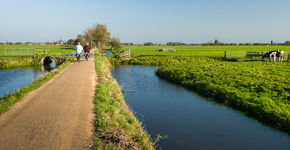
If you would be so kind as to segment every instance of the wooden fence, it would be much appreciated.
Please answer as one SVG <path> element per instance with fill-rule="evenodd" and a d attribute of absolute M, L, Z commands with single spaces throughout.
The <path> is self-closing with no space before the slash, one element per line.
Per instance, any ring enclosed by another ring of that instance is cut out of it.
<path fill-rule="evenodd" d="M 224 58 L 244 58 L 246 57 L 250 59 L 251 60 L 262 60 L 262 58 L 265 53 L 263 52 L 259 52 L 243 51 L 225 51 L 224 54 Z M 287 52 L 284 56 L 284 60 L 287 59 L 285 60 L 290 61 L 290 54 L 289 52 L 287 57 Z"/>
<path fill-rule="evenodd" d="M 120 58 L 123 59 L 130 59 L 131 58 L 130 49 L 130 47 L 128 50 L 120 53 Z"/>

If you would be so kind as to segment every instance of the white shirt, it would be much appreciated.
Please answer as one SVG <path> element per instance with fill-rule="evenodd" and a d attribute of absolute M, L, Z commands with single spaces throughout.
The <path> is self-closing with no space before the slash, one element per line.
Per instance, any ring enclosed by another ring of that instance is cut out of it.
<path fill-rule="evenodd" d="M 80 45 L 76 45 L 75 48 L 77 54 L 81 54 L 83 50 L 83 47 Z"/>

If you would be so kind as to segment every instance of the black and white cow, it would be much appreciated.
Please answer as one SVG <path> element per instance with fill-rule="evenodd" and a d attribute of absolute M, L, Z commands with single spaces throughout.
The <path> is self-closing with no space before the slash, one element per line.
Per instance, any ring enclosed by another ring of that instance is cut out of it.
<path fill-rule="evenodd" d="M 275 62 L 276 61 L 276 57 L 278 57 L 278 61 L 281 62 L 283 62 L 284 55 L 284 51 L 278 50 L 274 51 L 270 51 L 265 54 L 264 54 L 262 58 L 264 59 L 264 58 L 268 57 L 270 62 Z"/>

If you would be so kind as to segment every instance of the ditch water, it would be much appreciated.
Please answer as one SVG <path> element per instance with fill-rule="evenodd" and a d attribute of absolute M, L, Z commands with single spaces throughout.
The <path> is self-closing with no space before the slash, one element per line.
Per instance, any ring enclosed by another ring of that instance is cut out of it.
<path fill-rule="evenodd" d="M 17 90 L 28 85 L 43 75 L 44 75 L 44 73 L 52 70 L 56 68 L 56 64 L 54 60 L 53 59 L 50 65 L 24 68 L 10 69 L 0 69 L 0 97 L 1 97 L 5 95 L 13 93 L 12 92 Z"/>
<path fill-rule="evenodd" d="M 122 90 L 127 103 L 136 116 L 142 123 L 147 131 L 154 139 L 157 134 L 167 138 L 159 140 L 157 149 L 172 150 L 257 150 L 290 150 L 290 136 L 274 129 L 263 125 L 255 120 L 246 116 L 239 112 L 225 106 L 218 104 L 182 87 L 172 84 L 157 77 L 155 73 L 158 67 L 136 66 L 125 65 L 123 66 L 117 66 L 111 70 L 112 76 L 116 79 Z"/>

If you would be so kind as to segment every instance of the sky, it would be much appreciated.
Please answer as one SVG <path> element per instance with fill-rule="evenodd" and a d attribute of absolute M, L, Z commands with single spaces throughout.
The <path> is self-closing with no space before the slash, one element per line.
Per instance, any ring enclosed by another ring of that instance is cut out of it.
<path fill-rule="evenodd" d="M 61 40 L 67 40 L 75 37 L 79 34 L 83 34 L 87 28 L 99 23 L 106 24 L 112 37 L 118 37 L 124 42 L 142 43 L 146 42 L 163 43 L 170 42 L 201 43 L 213 41 L 216 39 L 226 43 L 234 42 L 238 43 L 247 42 L 269 42 L 272 40 L 275 42 L 283 42 L 290 39 L 290 8 L 290 0 L 81 0 L 0 0 L 0 42 L 12 41 L 13 42 L 43 42 Z"/>

